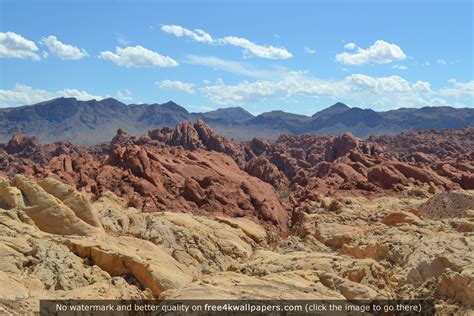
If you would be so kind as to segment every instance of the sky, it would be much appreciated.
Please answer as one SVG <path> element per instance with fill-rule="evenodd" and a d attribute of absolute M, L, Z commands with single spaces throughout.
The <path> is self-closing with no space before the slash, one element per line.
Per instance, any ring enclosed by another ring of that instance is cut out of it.
<path fill-rule="evenodd" d="M 112 97 L 126 103 L 162 103 L 172 100 L 194 113 L 239 105 L 254 114 L 275 110 L 310 115 L 337 102 L 382 111 L 404 107 L 445 106 L 474 107 L 473 54 L 473 4 L 472 0 L 430 1 L 422 0 L 374 1 L 167 1 L 90 1 L 0 0 L 0 107 L 10 107 L 36 103 L 61 96 L 85 100 Z"/>

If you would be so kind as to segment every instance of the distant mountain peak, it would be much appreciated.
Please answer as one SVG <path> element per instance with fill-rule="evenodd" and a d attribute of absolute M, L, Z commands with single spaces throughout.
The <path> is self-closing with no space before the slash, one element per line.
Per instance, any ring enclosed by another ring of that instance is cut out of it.
<path fill-rule="evenodd" d="M 171 101 L 166 102 L 160 105 L 165 106 L 171 107 L 178 106 L 179 106 L 178 104 L 173 101 L 169 100 Z"/>
<path fill-rule="evenodd" d="M 266 116 L 277 115 L 285 114 L 289 113 L 282 110 L 270 110 L 272 111 L 265 112 L 260 114 L 260 116 Z"/>
<path fill-rule="evenodd" d="M 159 105 L 160 107 L 175 111 L 183 113 L 189 113 L 185 108 L 172 101 L 168 101 L 168 102 L 160 104 Z"/>
<path fill-rule="evenodd" d="M 345 104 L 341 102 L 338 102 L 333 105 L 329 107 L 314 114 L 312 117 L 315 118 L 323 117 L 342 113 L 352 108 L 350 108 L 350 107 Z"/>
<path fill-rule="evenodd" d="M 89 100 L 91 101 L 95 101 L 100 104 L 103 104 L 109 106 L 125 106 L 125 104 L 118 100 L 114 98 L 111 97 L 103 99 L 99 101 L 95 100 Z"/>
<path fill-rule="evenodd" d="M 232 113 L 235 114 L 235 113 L 239 113 L 248 117 L 253 117 L 253 115 L 243 108 L 239 106 L 235 106 L 237 107 L 221 108 L 217 109 L 216 111 Z"/>
<path fill-rule="evenodd" d="M 345 104 L 341 102 L 338 102 L 336 103 L 328 108 L 328 109 L 331 108 L 342 108 L 349 109 L 350 107 Z"/>
<path fill-rule="evenodd" d="M 44 101 L 34 104 L 33 105 L 33 106 L 38 105 L 45 105 L 54 103 L 67 102 L 77 102 L 77 99 L 73 97 L 60 97 L 45 101 Z"/>
<path fill-rule="evenodd" d="M 231 110 L 236 110 L 248 112 L 245 109 L 239 106 L 235 106 L 233 107 L 219 108 L 216 110 L 211 110 L 211 112 L 214 111 Z"/>
<path fill-rule="evenodd" d="M 114 102 L 118 102 L 122 103 L 120 101 L 112 97 L 107 97 L 109 98 L 105 98 L 99 101 Z"/>
<path fill-rule="evenodd" d="M 221 108 L 214 110 L 202 113 L 193 113 L 198 115 L 204 119 L 218 120 L 225 121 L 242 122 L 253 118 L 254 116 L 247 111 L 241 107 L 231 107 L 227 108 Z"/>

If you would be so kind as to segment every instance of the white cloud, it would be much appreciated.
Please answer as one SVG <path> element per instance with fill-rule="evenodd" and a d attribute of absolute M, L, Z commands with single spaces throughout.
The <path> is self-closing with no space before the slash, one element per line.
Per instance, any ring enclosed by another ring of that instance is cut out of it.
<path fill-rule="evenodd" d="M 344 48 L 348 49 L 353 50 L 357 47 L 355 43 L 348 43 L 344 45 Z"/>
<path fill-rule="evenodd" d="M 384 64 L 392 62 L 398 60 L 402 60 L 406 59 L 406 55 L 400 47 L 394 44 L 388 43 L 382 40 L 377 40 L 374 44 L 367 49 L 358 48 L 357 53 L 349 53 L 345 52 L 336 55 L 336 60 L 344 64 L 351 65 L 359 65 L 367 63 L 375 63 Z"/>
<path fill-rule="evenodd" d="M 100 100 L 105 97 L 93 95 L 85 91 L 81 91 L 76 89 L 65 89 L 57 91 L 49 91 L 38 89 L 34 89 L 31 87 L 26 85 L 16 84 L 14 88 L 9 90 L 0 90 L 0 107 L 10 107 L 37 103 L 60 97 L 73 97 L 79 100 L 89 100 L 93 99 Z"/>
<path fill-rule="evenodd" d="M 56 36 L 51 35 L 47 37 L 43 37 L 41 42 L 48 48 L 50 52 L 58 57 L 63 60 L 79 60 L 89 55 L 87 53 L 85 50 L 71 45 L 65 44 L 58 40 Z"/>
<path fill-rule="evenodd" d="M 437 62 L 437 64 L 441 65 L 445 65 L 448 63 L 443 59 L 438 59 Z"/>
<path fill-rule="evenodd" d="M 160 88 L 169 89 L 175 89 L 183 91 L 190 94 L 194 94 L 195 92 L 193 88 L 194 86 L 193 84 L 181 82 L 182 81 L 165 80 L 160 82 L 156 82 L 156 84 L 160 86 Z"/>
<path fill-rule="evenodd" d="M 464 83 L 452 82 L 453 87 L 435 90 L 429 82 L 421 81 L 411 82 L 399 76 L 394 75 L 386 77 L 374 77 L 362 74 L 347 75 L 344 79 L 336 81 L 328 81 L 312 77 L 304 72 L 292 72 L 286 77 L 277 81 L 260 80 L 252 82 L 244 81 L 237 84 L 227 85 L 222 80 L 198 89 L 215 104 L 224 105 L 237 105 L 254 104 L 271 100 L 279 100 L 278 102 L 297 96 L 303 96 L 315 98 L 326 97 L 336 100 L 348 100 L 353 103 L 378 109 L 391 109 L 401 107 L 415 107 L 444 105 L 459 106 L 471 106 L 474 94 L 474 81 Z M 453 102 L 452 98 L 458 98 L 461 100 Z"/>
<path fill-rule="evenodd" d="M 226 71 L 234 74 L 258 78 L 265 78 L 270 77 L 281 76 L 283 72 L 285 72 L 284 68 L 274 67 L 273 69 L 267 70 L 259 69 L 247 64 L 230 60 L 227 60 L 212 56 L 205 56 L 187 55 L 187 62 L 194 64 L 205 66 L 220 70 Z"/>
<path fill-rule="evenodd" d="M 125 101 L 129 101 L 133 100 L 133 94 L 127 89 L 126 88 L 123 92 L 120 90 L 117 91 L 116 97 L 120 100 Z"/>
<path fill-rule="evenodd" d="M 36 62 L 42 58 L 36 53 L 39 49 L 34 42 L 27 39 L 18 34 L 11 32 L 0 32 L 0 57 L 15 58 L 22 58 L 20 59 L 30 58 Z"/>
<path fill-rule="evenodd" d="M 418 80 L 412 86 L 413 89 L 418 92 L 423 93 L 432 93 L 431 84 L 428 82 Z"/>
<path fill-rule="evenodd" d="M 307 77 L 303 72 L 290 72 L 288 76 L 279 81 L 273 81 L 261 80 L 253 82 L 244 81 L 235 85 L 227 85 L 220 81 L 212 85 L 201 88 L 201 91 L 206 95 L 214 102 L 218 104 L 233 104 L 235 105 L 261 101 L 274 98 L 287 98 L 297 94 L 310 96 L 325 95 L 334 96 L 341 92 L 339 86 L 330 83 Z"/>
<path fill-rule="evenodd" d="M 305 47 L 304 49 L 306 53 L 313 54 L 317 53 L 316 52 L 316 50 L 308 47 Z"/>
<path fill-rule="evenodd" d="M 407 70 L 408 68 L 408 67 L 401 65 L 393 65 L 392 68 L 394 69 L 403 70 Z"/>
<path fill-rule="evenodd" d="M 128 68 L 135 67 L 174 67 L 179 65 L 175 60 L 170 57 L 161 55 L 158 53 L 147 49 L 141 46 L 137 46 L 133 47 L 128 47 L 124 48 L 116 47 L 116 52 L 114 53 L 110 51 L 101 52 L 98 58 L 107 59 L 112 61 L 118 65 Z"/>
<path fill-rule="evenodd" d="M 200 29 L 196 29 L 193 31 L 178 25 L 163 25 L 161 28 L 162 31 L 172 34 L 178 37 L 182 37 L 185 36 L 190 38 L 198 42 L 207 43 L 212 43 L 213 41 L 211 35 Z"/>
<path fill-rule="evenodd" d="M 356 92 L 362 90 L 369 90 L 376 93 L 385 92 L 401 92 L 399 93 L 411 92 L 412 87 L 408 81 L 399 76 L 394 75 L 387 77 L 373 77 L 361 74 L 353 74 L 346 77 L 344 82 L 350 89 L 352 91 Z"/>
<path fill-rule="evenodd" d="M 232 36 L 228 36 L 219 40 L 219 42 L 227 44 L 244 48 L 244 54 L 247 56 L 253 55 L 258 57 L 270 59 L 287 59 L 292 57 L 292 54 L 286 50 L 287 49 L 271 46 L 266 46 L 258 45 L 244 38 Z"/>
<path fill-rule="evenodd" d="M 283 87 L 279 87 L 271 82 L 265 81 L 249 82 L 245 81 L 235 85 L 226 85 L 222 82 L 202 88 L 201 90 L 213 103 L 224 105 L 240 105 L 249 102 L 258 102 L 270 98 L 274 98 L 286 95 L 286 91 Z"/>
<path fill-rule="evenodd" d="M 233 36 L 227 36 L 223 38 L 213 39 L 211 35 L 200 29 L 196 29 L 193 31 L 178 25 L 163 25 L 161 28 L 162 31 L 172 34 L 178 37 L 188 37 L 198 42 L 212 44 L 230 45 L 244 48 L 244 53 L 246 57 L 253 56 L 270 59 L 287 59 L 292 57 L 292 54 L 284 48 L 276 47 L 269 45 L 259 45 L 245 38 Z"/>
<path fill-rule="evenodd" d="M 459 82 L 454 79 L 450 79 L 448 82 L 452 84 L 452 87 L 446 88 L 441 89 L 440 92 L 441 95 L 455 98 L 470 98 L 471 100 L 471 104 L 474 103 L 474 80 L 471 80 L 467 82 Z"/>

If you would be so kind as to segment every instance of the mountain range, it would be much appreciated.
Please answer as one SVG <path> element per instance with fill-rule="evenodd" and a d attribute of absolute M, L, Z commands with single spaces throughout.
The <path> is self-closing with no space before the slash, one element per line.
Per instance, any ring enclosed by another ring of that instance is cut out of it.
<path fill-rule="evenodd" d="M 118 128 L 126 129 L 130 135 L 139 135 L 160 127 L 174 127 L 177 122 L 202 119 L 218 133 L 236 140 L 247 140 L 259 136 L 272 140 L 283 134 L 339 134 L 348 131 L 361 138 L 365 138 L 371 135 L 392 134 L 415 129 L 429 129 L 458 128 L 466 126 L 474 126 L 474 109 L 470 108 L 437 107 L 403 108 L 382 112 L 355 107 L 351 107 L 339 102 L 311 116 L 307 116 L 280 111 L 271 111 L 255 116 L 240 107 L 225 108 L 203 113 L 188 112 L 185 108 L 171 101 L 161 104 L 125 104 L 112 98 L 100 100 L 80 101 L 74 98 L 58 98 L 36 104 L 10 108 L 0 108 L 0 141 L 5 142 L 17 131 L 37 136 L 40 141 L 45 143 L 61 140 L 71 141 L 80 145 L 89 145 L 109 141 L 115 135 Z"/>

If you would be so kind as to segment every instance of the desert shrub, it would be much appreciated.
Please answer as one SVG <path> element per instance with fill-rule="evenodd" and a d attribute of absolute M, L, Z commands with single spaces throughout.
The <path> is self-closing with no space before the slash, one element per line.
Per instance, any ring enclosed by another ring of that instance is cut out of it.
<path fill-rule="evenodd" d="M 280 200 L 284 200 L 288 199 L 290 195 L 290 191 L 288 190 L 281 190 L 277 192 L 278 194 L 278 196 Z"/>
<path fill-rule="evenodd" d="M 331 212 L 339 212 L 341 210 L 342 206 L 340 202 L 336 200 L 332 200 L 328 206 L 327 205 L 327 210 Z"/>
<path fill-rule="evenodd" d="M 428 188 L 428 193 L 433 194 L 437 193 L 438 190 L 435 185 L 431 182 L 430 181 L 429 190 Z"/>

